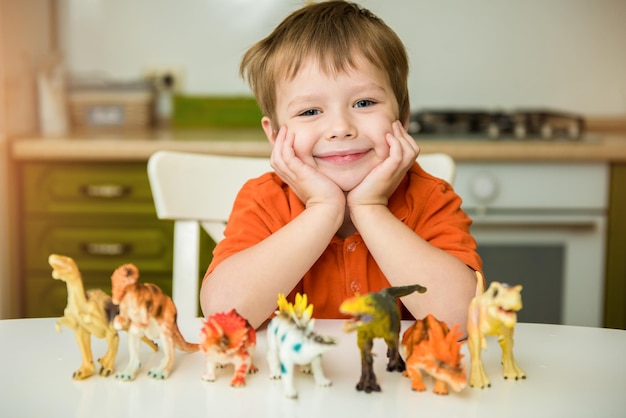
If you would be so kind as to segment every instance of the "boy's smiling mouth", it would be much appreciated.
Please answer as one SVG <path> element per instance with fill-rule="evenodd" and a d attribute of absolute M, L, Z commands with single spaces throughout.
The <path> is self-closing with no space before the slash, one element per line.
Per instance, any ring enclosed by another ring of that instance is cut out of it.
<path fill-rule="evenodd" d="M 317 160 L 327 162 L 335 164 L 346 164 L 354 162 L 359 160 L 368 155 L 371 150 L 359 150 L 337 151 L 323 153 L 313 156 Z"/>

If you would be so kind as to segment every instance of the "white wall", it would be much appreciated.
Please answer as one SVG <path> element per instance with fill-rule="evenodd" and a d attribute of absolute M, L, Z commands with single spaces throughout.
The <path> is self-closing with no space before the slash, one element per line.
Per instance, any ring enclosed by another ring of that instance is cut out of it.
<path fill-rule="evenodd" d="M 545 106 L 597 115 L 626 115 L 626 0 L 361 0 L 360 2 L 384 19 L 404 40 L 410 55 L 412 71 L 409 81 L 413 108 L 438 106 L 504 108 L 535 106 Z M 102 73 L 114 78 L 138 78 L 146 67 L 159 65 L 184 67 L 186 73 L 185 91 L 192 94 L 228 94 L 249 93 L 248 87 L 238 78 L 239 59 L 248 46 L 267 34 L 287 14 L 305 2 L 297 0 L 59 0 L 60 34 L 69 69 L 74 73 Z"/>

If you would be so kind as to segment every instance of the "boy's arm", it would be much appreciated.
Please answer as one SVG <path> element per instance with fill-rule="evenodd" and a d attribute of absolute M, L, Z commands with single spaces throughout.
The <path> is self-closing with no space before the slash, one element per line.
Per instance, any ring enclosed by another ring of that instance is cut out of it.
<path fill-rule="evenodd" d="M 200 296 L 203 313 L 206 315 L 234 308 L 256 328 L 262 324 L 276 308 L 276 300 L 279 293 L 288 294 L 296 285 L 321 255 L 343 222 L 346 204 L 345 196 L 339 187 L 312 167 L 306 165 L 295 155 L 293 147 L 294 135 L 287 135 L 286 129 L 281 129 L 274 144 L 271 160 L 271 164 L 277 174 L 292 189 L 305 205 L 305 209 L 302 213 L 268 237 L 254 245 L 223 260 L 203 282 Z"/>
<path fill-rule="evenodd" d="M 220 263 L 203 282 L 200 297 L 203 312 L 205 316 L 218 312 L 227 311 L 234 308 L 257 329 L 271 314 L 276 308 L 277 295 L 281 293 L 288 294 L 321 255 L 339 227 L 343 218 L 343 213 L 328 205 L 317 205 L 306 210 L 279 230 L 257 244 L 230 256 Z"/>
<path fill-rule="evenodd" d="M 351 208 L 352 219 L 357 229 L 361 234 L 371 254 L 393 287 L 417 283 L 428 288 L 427 293 L 409 295 L 401 300 L 415 318 L 423 318 L 429 313 L 451 326 L 458 324 L 465 330 L 468 307 L 476 288 L 476 277 L 474 271 L 456 257 L 430 244 L 393 215 L 385 205 L 368 205 Z"/>

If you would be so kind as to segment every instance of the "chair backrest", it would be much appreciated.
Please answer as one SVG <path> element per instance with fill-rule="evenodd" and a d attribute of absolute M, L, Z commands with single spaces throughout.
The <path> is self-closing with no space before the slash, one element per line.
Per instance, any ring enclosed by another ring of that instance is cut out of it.
<path fill-rule="evenodd" d="M 199 243 L 200 225 L 216 243 L 222 240 L 226 222 L 231 211 L 233 203 L 239 190 L 247 180 L 272 170 L 268 158 L 238 157 L 200 154 L 172 151 L 157 151 L 148 160 L 148 174 L 158 218 L 175 221 L 174 232 L 173 298 L 178 310 L 179 317 L 197 317 L 199 272 Z M 451 183 L 454 179 L 455 167 L 453 159 L 448 154 L 421 154 L 417 160 L 426 171 Z"/>
<path fill-rule="evenodd" d="M 444 153 L 430 153 L 428 154 L 420 154 L 417 159 L 418 162 L 425 171 L 434 176 L 442 179 L 453 185 L 456 173 L 456 167 L 455 162 L 452 157 Z"/>

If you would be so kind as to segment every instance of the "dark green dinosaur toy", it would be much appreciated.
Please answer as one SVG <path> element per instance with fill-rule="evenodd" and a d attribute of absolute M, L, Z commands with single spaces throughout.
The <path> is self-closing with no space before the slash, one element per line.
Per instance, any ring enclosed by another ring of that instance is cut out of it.
<path fill-rule="evenodd" d="M 389 360 L 387 366 L 387 371 L 395 371 L 404 372 L 405 364 L 398 351 L 401 319 L 397 298 L 405 296 L 414 292 L 424 293 L 427 289 L 419 285 L 409 285 L 411 286 L 392 287 L 384 289 L 380 292 L 357 295 L 344 301 L 339 308 L 341 312 L 354 317 L 344 325 L 344 331 L 349 332 L 357 330 L 357 342 L 361 355 L 362 374 L 356 389 L 367 393 L 380 390 L 373 368 L 373 360 L 372 351 L 374 338 L 383 338 L 387 345 L 387 356 Z"/>

